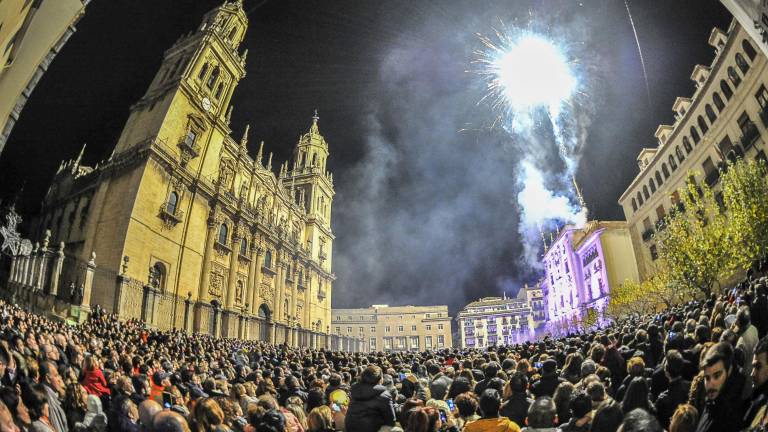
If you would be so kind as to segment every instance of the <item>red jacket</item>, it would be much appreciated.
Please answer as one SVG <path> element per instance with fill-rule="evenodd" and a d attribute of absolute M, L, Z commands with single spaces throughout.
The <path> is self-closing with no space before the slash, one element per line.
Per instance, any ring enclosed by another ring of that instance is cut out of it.
<path fill-rule="evenodd" d="M 109 395 L 110 391 L 108 387 L 104 376 L 101 369 L 97 368 L 90 371 L 84 371 L 84 375 L 81 382 L 88 394 L 97 395 L 95 396 Z"/>

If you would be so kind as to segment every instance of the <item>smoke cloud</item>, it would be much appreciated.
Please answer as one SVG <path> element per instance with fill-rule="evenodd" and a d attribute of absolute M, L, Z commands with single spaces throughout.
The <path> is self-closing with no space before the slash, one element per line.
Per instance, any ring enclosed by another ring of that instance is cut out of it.
<path fill-rule="evenodd" d="M 417 34 L 407 33 L 382 54 L 378 75 L 379 97 L 371 101 L 363 157 L 344 178 L 337 177 L 338 192 L 334 208 L 334 225 L 344 225 L 345 236 L 336 240 L 333 266 L 339 277 L 334 290 L 334 307 L 362 307 L 372 304 L 449 304 L 452 313 L 474 299 L 489 295 L 514 295 L 523 283 L 535 283 L 540 274 L 536 257 L 541 251 L 540 226 L 554 228 L 556 222 L 583 223 L 584 216 L 570 192 L 571 175 L 575 172 L 589 119 L 576 100 L 554 117 L 535 109 L 529 115 L 530 129 L 488 128 L 498 114 L 480 103 L 486 87 L 481 78 L 467 71 L 478 44 L 477 29 L 482 21 L 487 29 L 492 16 L 474 17 L 447 31 L 444 17 L 428 16 L 419 25 Z M 567 28 L 583 29 L 583 23 L 572 21 Z"/>

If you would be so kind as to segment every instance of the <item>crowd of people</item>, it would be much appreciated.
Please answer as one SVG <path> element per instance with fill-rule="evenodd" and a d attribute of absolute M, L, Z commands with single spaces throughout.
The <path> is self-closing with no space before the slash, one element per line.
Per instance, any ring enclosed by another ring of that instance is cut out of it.
<path fill-rule="evenodd" d="M 445 349 L 426 352 L 348 353 L 273 345 L 263 342 L 215 338 L 205 335 L 149 329 L 139 321 L 121 321 L 97 308 L 85 323 L 75 326 L 26 312 L 14 305 L 0 302 L 0 431 L 66 432 L 73 431 L 162 432 L 166 431 L 309 432 L 447 431 L 484 432 L 547 431 L 580 432 L 650 431 L 695 432 L 765 430 L 768 420 L 768 280 L 753 277 L 721 295 L 680 305 L 653 316 L 633 317 L 604 328 L 559 339 L 549 337 L 539 341 L 480 350 Z"/>

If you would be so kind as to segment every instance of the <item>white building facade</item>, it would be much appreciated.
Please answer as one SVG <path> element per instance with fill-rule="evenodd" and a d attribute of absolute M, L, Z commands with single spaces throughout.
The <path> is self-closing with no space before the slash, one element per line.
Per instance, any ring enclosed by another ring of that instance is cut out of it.
<path fill-rule="evenodd" d="M 718 190 L 721 171 L 729 160 L 766 158 L 766 139 L 768 135 L 768 64 L 758 45 L 734 19 L 726 32 L 716 28 L 710 34 L 709 43 L 715 50 L 715 56 L 709 66 L 696 65 L 690 78 L 697 84 L 692 97 L 678 97 L 673 105 L 675 121 L 673 125 L 660 125 L 656 131 L 657 146 L 642 149 L 637 159 L 640 171 L 619 199 L 629 227 L 641 279 L 646 279 L 654 273 L 654 263 L 658 256 L 653 234 L 663 229 L 666 215 L 675 210 L 683 210 L 678 190 L 684 187 L 687 179 L 692 178 L 700 185 L 705 183 L 714 188 L 718 201 L 723 197 Z"/>

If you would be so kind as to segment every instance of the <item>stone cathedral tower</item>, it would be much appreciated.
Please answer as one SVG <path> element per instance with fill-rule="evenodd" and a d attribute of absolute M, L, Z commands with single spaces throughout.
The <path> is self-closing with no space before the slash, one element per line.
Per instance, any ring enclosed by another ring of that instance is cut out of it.
<path fill-rule="evenodd" d="M 254 338 L 305 346 L 321 346 L 321 335 L 329 330 L 332 283 L 335 279 L 332 268 L 331 206 L 334 192 L 332 175 L 327 171 L 328 145 L 319 131 L 316 113 L 307 132 L 299 138 L 292 163 L 283 164 L 277 177 L 273 174 L 271 153 L 265 166 L 262 142 L 255 159 L 248 155 L 248 127 L 237 141 L 229 135 L 230 100 L 239 81 L 244 78 L 247 51 L 240 48 L 248 23 L 241 1 L 229 1 L 205 15 L 198 29 L 179 38 L 165 53 L 161 67 L 143 97 L 131 107 L 128 120 L 109 159 L 92 168 L 81 166 L 79 159 L 62 163 L 44 202 L 37 231 L 52 230 L 55 243 L 64 242 L 68 252 L 86 260 L 95 252 L 97 267 L 91 292 L 85 293 L 91 305 L 98 304 L 127 318 L 141 318 L 159 328 L 179 328 L 229 337 Z"/>

